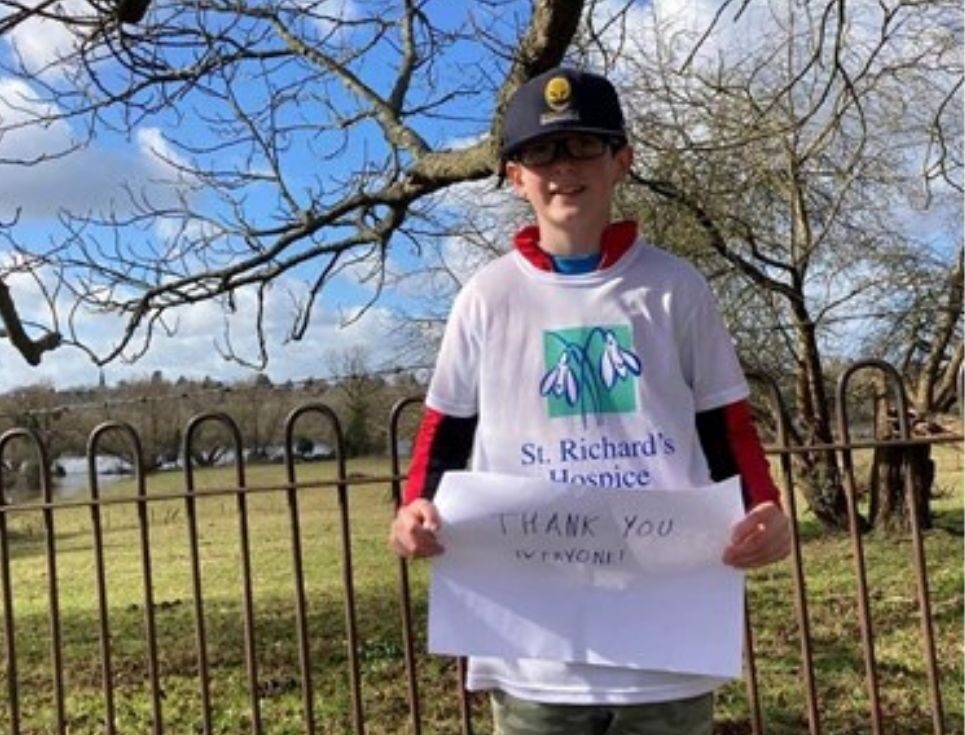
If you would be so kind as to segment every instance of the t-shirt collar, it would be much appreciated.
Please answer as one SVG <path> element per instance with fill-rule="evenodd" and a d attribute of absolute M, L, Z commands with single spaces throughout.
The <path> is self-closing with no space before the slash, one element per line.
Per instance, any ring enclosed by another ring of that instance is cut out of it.
<path fill-rule="evenodd" d="M 606 268 L 616 263 L 632 246 L 637 238 L 637 222 L 630 220 L 611 222 L 604 230 L 600 240 L 601 256 L 598 269 Z M 540 270 L 553 272 L 554 268 L 551 256 L 540 247 L 540 234 L 538 226 L 532 225 L 523 228 L 514 237 L 515 248 L 533 265 Z"/>

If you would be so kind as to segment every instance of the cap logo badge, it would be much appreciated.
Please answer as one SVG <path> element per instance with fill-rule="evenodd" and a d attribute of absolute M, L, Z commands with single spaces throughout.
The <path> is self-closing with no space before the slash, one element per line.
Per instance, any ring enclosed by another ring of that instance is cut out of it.
<path fill-rule="evenodd" d="M 544 89 L 544 99 L 549 108 L 555 111 L 560 111 L 564 110 L 569 106 L 571 98 L 571 86 L 569 80 L 563 76 L 558 76 L 549 80 Z"/>

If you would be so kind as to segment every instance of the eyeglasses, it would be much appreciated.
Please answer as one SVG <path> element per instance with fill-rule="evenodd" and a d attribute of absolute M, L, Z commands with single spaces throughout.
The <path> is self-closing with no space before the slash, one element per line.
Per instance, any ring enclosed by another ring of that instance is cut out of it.
<path fill-rule="evenodd" d="M 575 160 L 588 160 L 601 156 L 610 144 L 606 139 L 595 135 L 579 134 L 535 142 L 527 145 L 517 152 L 514 159 L 526 167 L 534 167 L 547 165 L 557 160 L 564 154 Z"/>

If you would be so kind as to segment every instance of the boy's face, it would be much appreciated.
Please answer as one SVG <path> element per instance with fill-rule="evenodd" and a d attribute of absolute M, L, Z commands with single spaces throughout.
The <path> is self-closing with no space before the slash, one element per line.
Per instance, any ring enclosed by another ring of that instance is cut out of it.
<path fill-rule="evenodd" d="M 533 208 L 541 229 L 549 229 L 581 235 L 585 231 L 601 230 L 609 223 L 611 202 L 614 186 L 626 176 L 632 163 L 632 149 L 627 145 L 613 152 L 610 143 L 597 136 L 578 133 L 569 133 L 542 138 L 524 148 L 506 164 L 506 175 L 518 195 L 526 199 Z"/>

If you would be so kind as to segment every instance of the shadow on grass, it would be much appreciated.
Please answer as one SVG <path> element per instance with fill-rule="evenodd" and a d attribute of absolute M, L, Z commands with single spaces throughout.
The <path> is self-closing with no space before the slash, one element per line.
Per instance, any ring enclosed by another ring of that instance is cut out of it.
<path fill-rule="evenodd" d="M 32 527 L 26 530 L 20 529 L 7 529 L 8 554 L 11 561 L 30 558 L 36 556 L 43 557 L 46 553 L 46 542 L 43 527 Z M 62 549 L 63 543 L 75 540 L 91 540 L 90 531 L 63 532 L 57 529 L 55 524 L 55 548 L 58 557 L 65 553 L 81 550 L 89 551 L 93 544 L 88 544 L 86 549 Z"/>
<path fill-rule="evenodd" d="M 830 527 L 822 523 L 808 511 L 799 514 L 798 523 L 799 536 L 802 544 L 820 540 L 848 538 L 850 533 L 846 528 L 842 529 Z M 939 530 L 955 536 L 961 537 L 965 536 L 965 520 L 960 507 L 951 509 L 939 509 L 933 511 L 933 530 Z M 877 532 L 873 527 L 865 535 L 866 537 Z"/>
<path fill-rule="evenodd" d="M 940 530 L 952 535 L 959 537 L 965 536 L 965 517 L 959 508 L 955 510 L 945 510 L 936 512 L 933 517 L 933 526 L 935 530 Z"/>

